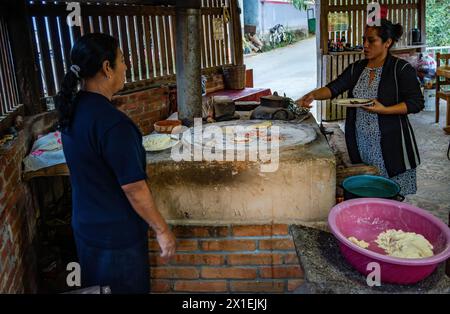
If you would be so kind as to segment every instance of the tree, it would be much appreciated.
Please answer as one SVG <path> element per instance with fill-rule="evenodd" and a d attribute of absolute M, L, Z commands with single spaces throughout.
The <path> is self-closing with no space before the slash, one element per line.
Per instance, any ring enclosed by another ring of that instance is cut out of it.
<path fill-rule="evenodd" d="M 426 26 L 427 46 L 433 47 L 440 46 L 450 46 L 450 17 L 450 0 L 426 0 Z"/>
<path fill-rule="evenodd" d="M 307 5 L 314 2 L 315 1 L 307 0 L 293 0 L 292 2 L 294 6 L 295 7 L 299 10 L 305 10 L 307 9 Z"/>

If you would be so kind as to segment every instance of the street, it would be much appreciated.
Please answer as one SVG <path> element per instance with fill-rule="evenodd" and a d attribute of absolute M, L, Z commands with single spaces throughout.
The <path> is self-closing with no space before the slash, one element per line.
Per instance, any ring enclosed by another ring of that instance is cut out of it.
<path fill-rule="evenodd" d="M 316 65 L 316 38 L 312 37 L 286 47 L 280 48 L 267 52 L 245 57 L 244 61 L 248 69 L 253 69 L 254 83 L 254 87 L 264 87 L 271 88 L 272 92 L 278 91 L 279 95 L 283 97 L 283 92 L 288 97 L 296 99 L 315 88 L 317 84 Z"/>

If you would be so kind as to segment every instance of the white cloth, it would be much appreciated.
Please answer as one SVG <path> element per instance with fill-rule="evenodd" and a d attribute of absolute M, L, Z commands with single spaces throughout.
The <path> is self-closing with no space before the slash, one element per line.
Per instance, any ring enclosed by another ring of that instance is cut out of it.
<path fill-rule="evenodd" d="M 33 145 L 31 152 L 28 156 L 24 158 L 23 162 L 25 167 L 25 172 L 34 171 L 66 162 L 62 147 L 61 137 L 61 133 L 57 131 L 58 132 L 52 132 L 48 134 L 37 139 Z"/>

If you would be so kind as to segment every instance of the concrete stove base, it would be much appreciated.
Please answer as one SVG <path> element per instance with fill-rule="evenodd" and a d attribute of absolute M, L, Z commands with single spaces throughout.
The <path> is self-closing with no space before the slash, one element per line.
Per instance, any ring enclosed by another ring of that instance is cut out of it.
<path fill-rule="evenodd" d="M 326 141 L 325 137 L 321 134 L 314 118 L 311 116 L 302 122 L 300 126 L 312 129 L 317 135 L 315 140 L 305 145 L 289 145 L 280 147 L 278 171 L 272 172 L 261 172 L 261 162 L 256 161 L 187 161 L 175 162 L 171 157 L 171 150 L 147 154 L 149 182 L 159 210 L 172 224 L 204 224 L 208 225 L 246 223 L 258 224 L 269 223 L 290 223 L 318 221 L 325 220 L 331 207 L 335 204 L 336 176 L 335 158 Z"/>

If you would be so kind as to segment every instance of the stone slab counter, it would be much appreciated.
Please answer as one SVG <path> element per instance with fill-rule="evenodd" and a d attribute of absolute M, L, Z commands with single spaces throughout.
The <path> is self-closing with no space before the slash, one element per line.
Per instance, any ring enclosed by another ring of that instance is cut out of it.
<path fill-rule="evenodd" d="M 194 157 L 186 161 L 174 161 L 171 155 L 171 149 L 147 153 L 147 169 L 150 185 L 158 207 L 166 219 L 175 224 L 203 224 L 212 225 L 233 223 L 238 224 L 293 223 L 324 221 L 335 202 L 336 178 L 336 167 L 335 158 L 325 138 L 321 133 L 313 116 L 309 115 L 306 119 L 289 121 L 272 121 L 272 126 L 280 126 L 279 161 L 275 171 L 264 172 L 261 168 L 274 160 L 264 162 L 260 160 L 250 161 L 248 155 L 244 161 L 214 161 L 204 160 L 194 161 Z M 237 123 L 246 125 L 264 123 L 262 120 L 245 121 L 239 120 L 204 125 L 208 126 L 215 125 L 219 127 L 236 125 Z M 202 143 L 204 149 L 208 143 Z"/>
<path fill-rule="evenodd" d="M 396 293 L 411 293 L 415 294 L 432 293 L 450 293 L 450 278 L 445 275 L 444 265 L 442 264 L 430 276 L 419 282 L 413 285 L 407 285 L 383 284 L 379 287 L 369 287 L 366 282 L 366 278 L 351 267 L 340 253 L 337 241 L 332 234 L 323 230 L 296 225 L 291 225 L 290 230 L 304 274 L 305 283 L 294 292 L 299 293 L 322 293 L 345 294 L 353 293 L 360 294 L 387 293 L 391 294 Z"/>

